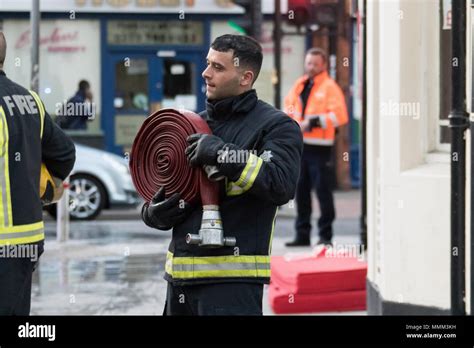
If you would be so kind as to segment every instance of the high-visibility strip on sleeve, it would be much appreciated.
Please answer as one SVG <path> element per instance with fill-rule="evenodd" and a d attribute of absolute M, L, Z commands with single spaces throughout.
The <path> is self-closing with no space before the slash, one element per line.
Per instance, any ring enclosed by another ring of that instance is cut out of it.
<path fill-rule="evenodd" d="M 239 178 L 236 182 L 228 182 L 226 186 L 226 192 L 227 196 L 235 196 L 240 195 L 244 193 L 250 189 L 253 185 L 258 174 L 261 168 L 263 163 L 263 159 L 251 153 L 245 167 L 242 172 L 241 176 Z"/>
<path fill-rule="evenodd" d="M 305 144 L 316 145 L 325 145 L 323 146 L 333 145 L 334 143 L 334 139 L 330 139 L 312 138 L 306 138 L 306 136 L 303 140 Z"/>
<path fill-rule="evenodd" d="M 242 189 L 233 182 L 229 182 L 226 186 L 226 192 L 227 196 L 236 196 L 244 193 Z"/>
<path fill-rule="evenodd" d="M 263 163 L 263 160 L 259 157 L 253 154 L 250 154 L 246 165 L 241 175 L 234 185 L 241 187 L 245 191 L 251 188 L 258 174 Z"/>
<path fill-rule="evenodd" d="M 290 116 L 292 118 L 296 118 L 300 119 L 302 117 L 302 113 L 300 112 L 295 111 L 291 113 L 287 113 L 289 117 Z"/>
<path fill-rule="evenodd" d="M 339 124 L 336 114 L 334 112 L 330 112 L 329 114 L 328 112 L 328 115 L 330 119 L 331 120 L 334 127 L 338 127 L 339 125 Z"/>
<path fill-rule="evenodd" d="M 276 208 L 275 211 L 274 218 L 273 218 L 271 234 L 270 235 L 269 248 L 268 252 L 270 256 L 272 250 L 273 234 L 274 236 L 275 223 L 278 212 L 278 208 Z"/>
<path fill-rule="evenodd" d="M 36 92 L 35 92 L 31 90 L 29 91 L 35 100 L 38 107 L 39 112 L 40 116 L 40 125 L 41 123 L 40 130 L 40 136 L 42 139 L 43 133 L 44 123 L 45 111 L 44 106 Z"/>
<path fill-rule="evenodd" d="M 11 196 L 10 187 L 9 164 L 9 135 L 7 119 L 2 107 L 0 105 L 0 222 L 2 230 L 6 227 L 12 226 L 12 215 Z"/>

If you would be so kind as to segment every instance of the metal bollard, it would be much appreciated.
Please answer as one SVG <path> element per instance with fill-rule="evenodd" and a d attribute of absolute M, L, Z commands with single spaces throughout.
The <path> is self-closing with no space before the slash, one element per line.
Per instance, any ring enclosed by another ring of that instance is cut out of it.
<path fill-rule="evenodd" d="M 70 228 L 69 221 L 69 178 L 63 181 L 64 188 L 64 192 L 62 197 L 57 203 L 57 242 L 64 242 L 68 241 L 69 237 L 69 232 Z"/>

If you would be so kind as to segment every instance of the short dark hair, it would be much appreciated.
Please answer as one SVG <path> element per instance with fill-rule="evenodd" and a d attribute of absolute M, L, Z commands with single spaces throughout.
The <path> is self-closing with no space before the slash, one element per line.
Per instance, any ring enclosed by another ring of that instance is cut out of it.
<path fill-rule="evenodd" d="M 81 91 L 85 91 L 85 90 L 90 88 L 90 85 L 88 81 L 86 80 L 81 80 L 79 83 L 79 90 Z"/>
<path fill-rule="evenodd" d="M 4 32 L 0 32 L 0 65 L 3 65 L 5 61 L 6 57 L 6 50 L 7 46 L 6 39 L 3 33 Z"/>
<path fill-rule="evenodd" d="M 233 57 L 238 59 L 239 65 L 248 68 L 254 72 L 254 78 L 253 82 L 255 82 L 261 69 L 263 59 L 262 48 L 259 42 L 249 36 L 226 34 L 216 38 L 211 45 L 211 48 L 220 52 L 228 52 L 229 50 L 233 50 Z"/>
<path fill-rule="evenodd" d="M 319 55 L 323 58 L 324 62 L 327 62 L 327 55 L 325 51 L 323 49 L 319 48 L 312 48 L 308 50 L 306 54 L 313 55 Z"/>

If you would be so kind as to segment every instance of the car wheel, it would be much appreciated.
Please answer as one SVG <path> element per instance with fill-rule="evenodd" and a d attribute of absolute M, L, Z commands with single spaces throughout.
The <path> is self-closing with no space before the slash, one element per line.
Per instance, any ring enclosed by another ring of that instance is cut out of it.
<path fill-rule="evenodd" d="M 91 220 L 97 217 L 105 206 L 106 198 L 106 192 L 101 182 L 94 177 L 82 174 L 79 174 L 71 176 L 69 184 L 69 206 L 70 216 L 72 220 Z"/>
<path fill-rule="evenodd" d="M 73 175 L 70 179 L 69 199 L 70 203 L 69 208 L 71 220 L 91 220 L 97 217 L 105 206 L 106 198 L 106 192 L 102 184 L 95 178 L 87 175 L 79 174 L 77 175 Z M 57 215 L 57 208 L 56 204 L 46 205 L 43 209 L 53 218 L 56 219 Z"/>

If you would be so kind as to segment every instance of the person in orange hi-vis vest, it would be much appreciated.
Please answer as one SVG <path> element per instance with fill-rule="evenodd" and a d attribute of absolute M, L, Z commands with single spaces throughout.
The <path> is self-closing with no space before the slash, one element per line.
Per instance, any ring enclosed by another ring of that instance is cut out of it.
<path fill-rule="evenodd" d="M 299 124 L 303 133 L 304 145 L 300 174 L 296 194 L 297 216 L 295 225 L 296 239 L 285 244 L 289 246 L 309 246 L 312 226 L 311 221 L 312 208 L 311 199 L 311 190 L 315 189 L 320 206 L 321 215 L 318 221 L 319 237 L 317 244 L 332 245 L 333 230 L 331 225 L 336 217 L 331 182 L 331 151 L 335 143 L 336 129 L 348 122 L 348 114 L 343 92 L 334 80 L 327 73 L 327 54 L 320 48 L 311 48 L 307 53 L 305 59 L 305 75 L 298 79 L 288 94 L 285 99 L 285 112 Z"/>

